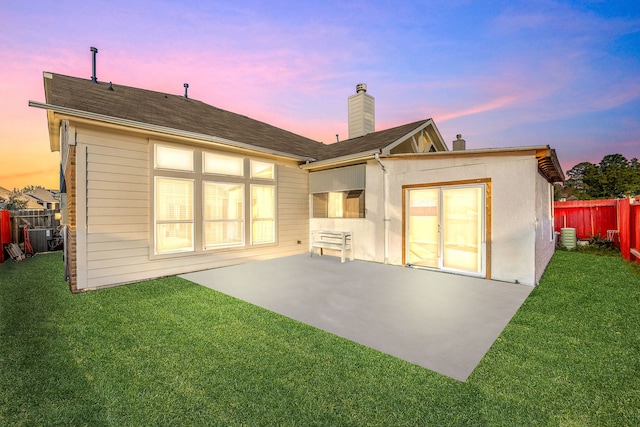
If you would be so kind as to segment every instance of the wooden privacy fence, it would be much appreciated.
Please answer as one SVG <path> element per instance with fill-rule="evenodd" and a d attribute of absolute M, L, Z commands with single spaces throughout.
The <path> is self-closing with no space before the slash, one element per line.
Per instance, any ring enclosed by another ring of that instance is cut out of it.
<path fill-rule="evenodd" d="M 29 210 L 10 211 L 11 235 L 12 242 L 18 243 L 23 240 L 22 228 L 26 226 L 30 229 L 43 228 L 57 229 L 59 222 L 55 217 L 55 213 L 60 211 L 54 210 L 36 210 L 27 209 Z"/>
<path fill-rule="evenodd" d="M 614 199 L 612 200 L 588 200 L 557 202 L 554 203 L 554 227 L 556 232 L 560 232 L 560 228 L 576 228 L 576 237 L 579 239 L 588 239 L 599 234 L 602 238 L 606 238 L 608 230 L 619 230 L 618 219 L 617 217 L 619 200 Z"/>
<path fill-rule="evenodd" d="M 632 198 L 601 200 L 589 200 L 558 202 L 554 202 L 554 228 L 556 232 L 560 232 L 561 228 L 575 228 L 577 239 L 588 239 L 598 235 L 603 239 L 613 240 L 615 245 L 619 245 L 621 254 L 626 260 L 636 260 L 640 263 L 640 196 Z"/>
<path fill-rule="evenodd" d="M 620 247 L 621 255 L 627 260 L 634 260 L 640 264 L 640 195 L 634 199 L 621 199 L 619 204 L 618 215 L 619 222 L 621 226 L 620 235 Z"/>

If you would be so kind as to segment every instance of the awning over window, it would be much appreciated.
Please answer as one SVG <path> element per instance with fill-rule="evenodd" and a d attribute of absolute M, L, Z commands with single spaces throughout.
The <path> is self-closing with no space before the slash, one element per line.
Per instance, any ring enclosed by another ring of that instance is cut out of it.
<path fill-rule="evenodd" d="M 365 173 L 366 164 L 361 164 L 352 166 L 345 167 L 315 172 L 311 172 L 309 178 L 309 183 L 310 193 L 334 192 L 338 191 L 359 190 L 365 189 L 366 178 Z"/>

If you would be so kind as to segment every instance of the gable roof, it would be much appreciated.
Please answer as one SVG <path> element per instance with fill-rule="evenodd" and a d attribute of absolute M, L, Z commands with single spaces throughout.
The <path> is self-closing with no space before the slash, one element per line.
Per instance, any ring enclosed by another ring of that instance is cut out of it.
<path fill-rule="evenodd" d="M 326 168 L 339 163 L 344 164 L 379 154 L 391 154 L 398 144 L 406 144 L 405 139 L 431 126 L 434 138 L 445 152 L 449 152 L 432 119 L 422 120 L 327 145 L 251 118 L 214 107 L 194 99 L 142 89 L 102 82 L 95 83 L 91 80 L 45 72 L 44 79 L 46 104 L 30 101 L 29 105 L 46 109 L 48 113 L 51 150 L 59 150 L 59 124 L 53 120 L 53 113 L 59 113 L 156 131 L 174 133 L 184 136 L 199 138 L 238 147 L 291 157 L 312 163 L 305 168 L 321 167 Z M 556 153 L 547 146 L 540 146 L 537 155 L 540 170 L 550 182 L 564 181 L 564 175 L 557 159 Z M 492 153 L 501 149 L 490 149 Z M 501 151 L 512 151 L 508 148 Z"/>
<path fill-rule="evenodd" d="M 318 155 L 318 160 L 323 160 L 355 154 L 380 150 L 410 133 L 431 120 L 427 119 L 384 130 L 371 133 L 358 137 L 337 142 L 326 146 Z"/>
<path fill-rule="evenodd" d="M 317 150 L 324 144 L 245 116 L 220 109 L 191 98 L 103 82 L 94 83 L 90 80 L 51 73 L 44 73 L 45 98 L 48 105 L 102 116 L 122 119 L 136 123 L 147 124 L 199 134 L 209 135 L 278 152 L 294 154 L 298 156 L 315 158 Z"/>

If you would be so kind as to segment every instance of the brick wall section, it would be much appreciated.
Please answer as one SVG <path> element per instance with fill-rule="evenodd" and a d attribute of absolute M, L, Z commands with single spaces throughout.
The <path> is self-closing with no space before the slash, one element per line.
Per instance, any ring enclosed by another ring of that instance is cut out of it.
<path fill-rule="evenodd" d="M 76 147 L 70 145 L 67 165 L 64 173 L 67 187 L 68 230 L 67 242 L 69 249 L 67 252 L 69 258 L 65 261 L 68 263 L 69 285 L 71 292 L 75 293 L 78 292 L 77 287 L 77 266 L 76 243 L 77 212 L 76 171 Z"/>

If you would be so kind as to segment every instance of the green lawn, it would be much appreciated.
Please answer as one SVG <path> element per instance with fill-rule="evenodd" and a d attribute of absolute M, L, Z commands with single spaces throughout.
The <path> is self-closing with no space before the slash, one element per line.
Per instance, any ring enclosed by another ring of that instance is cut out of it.
<path fill-rule="evenodd" d="M 60 254 L 41 255 L 16 263 L 11 260 L 0 266 L 0 425 L 78 425 L 103 426 L 148 425 L 323 425 L 386 425 L 629 426 L 640 426 L 640 277 L 633 275 L 620 258 L 558 251 L 537 287 L 465 384 L 413 365 L 178 278 L 170 278 L 76 295 L 70 294 L 64 281 Z"/>

